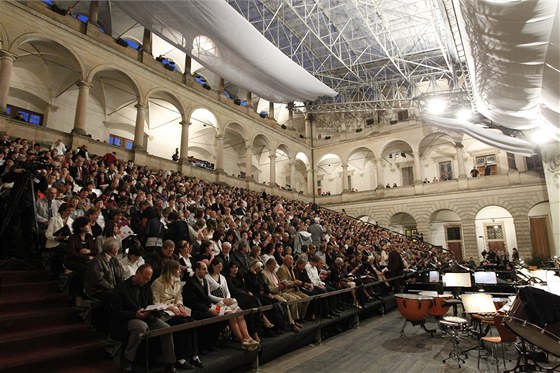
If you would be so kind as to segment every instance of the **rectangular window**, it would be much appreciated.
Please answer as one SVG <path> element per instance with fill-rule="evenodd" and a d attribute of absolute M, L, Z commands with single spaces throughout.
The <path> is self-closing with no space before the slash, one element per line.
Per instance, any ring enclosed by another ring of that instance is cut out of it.
<path fill-rule="evenodd" d="M 127 139 L 113 134 L 109 134 L 109 144 L 112 145 L 126 148 L 127 150 L 131 150 L 133 146 L 133 140 Z"/>
<path fill-rule="evenodd" d="M 503 240 L 504 238 L 503 229 L 502 225 L 490 225 L 486 227 L 487 233 L 487 239 L 490 240 Z"/>
<path fill-rule="evenodd" d="M 42 126 L 44 116 L 40 113 L 29 110 L 12 105 L 8 104 L 6 108 L 6 112 L 14 119 L 32 124 L 38 126 Z"/>
<path fill-rule="evenodd" d="M 453 178 L 451 161 L 447 161 L 443 162 L 439 162 L 439 168 L 440 180 L 443 181 L 451 180 Z"/>
<path fill-rule="evenodd" d="M 538 153 L 531 157 L 526 157 L 527 169 L 528 170 L 543 170 L 542 155 Z"/>
<path fill-rule="evenodd" d="M 402 174 L 403 186 L 413 185 L 414 184 L 414 180 L 413 167 L 411 166 L 407 167 L 403 167 L 402 170 Z"/>
<path fill-rule="evenodd" d="M 450 241 L 460 241 L 461 239 L 461 228 L 457 226 L 458 227 L 448 227 L 446 228 L 447 236 L 447 240 Z"/>
<path fill-rule="evenodd" d="M 513 170 L 517 170 L 516 162 L 515 158 L 515 154 L 508 152 L 507 151 L 508 169 Z"/>
<path fill-rule="evenodd" d="M 480 175 L 494 175 L 498 174 L 498 167 L 496 161 L 496 154 L 488 154 L 490 155 L 476 156 L 476 166 L 478 170 Z M 485 167 L 488 166 L 488 169 Z"/>

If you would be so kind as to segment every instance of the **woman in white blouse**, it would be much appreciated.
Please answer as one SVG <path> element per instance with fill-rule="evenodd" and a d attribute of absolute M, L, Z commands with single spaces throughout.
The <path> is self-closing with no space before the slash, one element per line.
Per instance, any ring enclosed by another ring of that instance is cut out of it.
<path fill-rule="evenodd" d="M 58 210 L 59 215 L 54 215 L 49 219 L 47 229 L 45 233 L 46 238 L 45 249 L 51 253 L 50 258 L 50 270 L 53 277 L 57 276 L 63 271 L 63 260 L 66 250 L 66 242 L 71 233 L 71 228 L 73 221 L 71 217 L 75 209 L 68 203 L 62 203 Z M 63 230 L 62 228 L 66 226 Z"/>
<path fill-rule="evenodd" d="M 231 297 L 225 277 L 219 273 L 223 268 L 223 261 L 219 258 L 214 258 L 209 265 L 209 272 L 205 277 L 208 283 L 209 298 L 218 307 L 226 309 L 225 310 L 224 314 L 240 312 L 241 308 L 237 305 L 237 301 Z M 229 325 L 232 332 L 235 337 L 242 342 L 242 347 L 250 349 L 254 348 L 260 344 L 250 336 L 244 316 L 241 315 L 231 319 L 229 319 Z"/>
<path fill-rule="evenodd" d="M 166 311 L 170 311 L 173 316 L 165 321 L 172 326 L 187 323 L 195 320 L 190 316 L 191 312 L 189 308 L 183 305 L 182 286 L 180 279 L 181 272 L 179 263 L 175 261 L 166 261 L 163 266 L 161 275 L 151 284 L 154 304 L 163 304 L 167 305 Z M 202 363 L 198 356 L 198 339 L 196 329 L 188 329 L 182 331 L 173 333 L 173 338 L 177 359 L 177 367 L 180 369 L 192 369 L 192 365 L 202 367 Z"/>

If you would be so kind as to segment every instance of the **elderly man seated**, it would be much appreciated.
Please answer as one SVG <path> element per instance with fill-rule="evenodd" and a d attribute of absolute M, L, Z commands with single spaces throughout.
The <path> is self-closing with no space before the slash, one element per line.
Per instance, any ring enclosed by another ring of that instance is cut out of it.
<path fill-rule="evenodd" d="M 304 283 L 295 276 L 294 267 L 293 269 L 294 260 L 291 255 L 285 255 L 283 259 L 283 263 L 278 269 L 277 273 L 278 279 L 286 284 L 286 286 L 282 291 L 283 295 L 287 293 L 299 299 L 309 298 L 307 297 L 309 296 L 300 289 L 304 287 Z M 299 318 L 297 321 L 301 321 L 305 318 L 309 304 L 309 301 L 297 303 L 298 308 Z"/>
<path fill-rule="evenodd" d="M 108 305 L 113 294 L 113 290 L 118 283 L 126 279 L 125 272 L 122 266 L 116 257 L 119 250 L 119 243 L 117 239 L 113 238 L 109 238 L 104 241 L 102 248 L 102 252 L 97 255 L 91 262 L 87 270 L 84 286 L 86 294 L 91 297 L 101 301 L 103 303 Z"/>
<path fill-rule="evenodd" d="M 299 299 L 297 296 L 289 293 L 283 293 L 282 291 L 287 286 L 286 282 L 280 281 L 275 272 L 276 266 L 277 264 L 275 258 L 269 258 L 265 264 L 265 268 L 261 273 L 262 278 L 274 299 L 280 302 L 287 302 Z M 287 311 L 288 321 L 293 331 L 297 333 L 302 327 L 302 325 L 295 321 L 300 318 L 299 313 L 298 304 L 289 304 L 289 313 Z"/>
<path fill-rule="evenodd" d="M 112 304 L 114 311 L 115 318 L 119 328 L 126 328 L 129 334 L 128 341 L 124 354 L 125 363 L 124 368 L 124 372 L 132 372 L 132 364 L 136 357 L 136 355 L 141 343 L 140 333 L 156 329 L 169 328 L 168 324 L 158 318 L 154 312 L 146 310 L 147 306 L 154 304 L 152 290 L 149 284 L 153 274 L 153 269 L 148 263 L 140 266 L 134 276 L 118 284 L 113 295 Z M 161 346 L 163 357 L 165 364 L 165 372 L 176 373 L 175 364 L 176 359 L 173 344 L 172 333 L 160 335 Z"/>

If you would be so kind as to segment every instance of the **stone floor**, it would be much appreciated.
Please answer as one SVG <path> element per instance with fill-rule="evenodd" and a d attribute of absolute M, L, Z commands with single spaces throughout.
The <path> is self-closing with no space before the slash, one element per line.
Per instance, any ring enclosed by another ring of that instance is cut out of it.
<path fill-rule="evenodd" d="M 479 370 L 477 366 L 478 350 L 470 351 L 465 363 L 459 368 L 457 362 L 452 360 L 445 364 L 441 361 L 447 357 L 451 348 L 451 339 L 442 338 L 439 329 L 433 338 L 418 326 L 407 323 L 405 330 L 406 337 L 400 337 L 400 330 L 404 320 L 397 310 L 384 316 L 374 317 L 361 322 L 358 327 L 326 340 L 318 345 L 307 346 L 261 366 L 261 371 L 265 373 L 330 372 L 427 372 L 431 373 L 444 372 L 491 372 L 496 370 L 495 360 L 487 353 L 483 351 Z M 505 355 L 514 361 L 506 361 L 508 370 L 515 365 L 516 352 L 511 344 Z M 468 348 L 477 344 L 476 339 L 461 341 L 461 347 Z M 429 319 L 426 326 L 430 329 L 437 328 L 435 320 Z M 500 371 L 504 370 L 500 359 Z"/>

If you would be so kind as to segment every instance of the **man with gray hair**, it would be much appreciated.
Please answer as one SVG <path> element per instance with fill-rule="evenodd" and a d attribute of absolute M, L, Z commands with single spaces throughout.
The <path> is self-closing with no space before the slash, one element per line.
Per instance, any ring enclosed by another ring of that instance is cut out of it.
<path fill-rule="evenodd" d="M 233 260 L 237 263 L 239 270 L 239 275 L 244 278 L 249 270 L 249 264 L 251 260 L 249 257 L 250 248 L 249 244 L 246 240 L 242 240 L 237 243 L 237 250 L 233 254 Z"/>
<path fill-rule="evenodd" d="M 125 272 L 122 266 L 117 259 L 116 256 L 119 250 L 119 243 L 117 239 L 111 237 L 106 239 L 103 243 L 102 248 L 102 252 L 97 255 L 91 262 L 87 270 L 86 276 L 84 284 L 84 289 L 87 295 L 91 297 L 99 300 L 103 303 L 108 305 L 113 293 L 114 289 L 118 283 L 125 280 Z"/>

